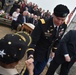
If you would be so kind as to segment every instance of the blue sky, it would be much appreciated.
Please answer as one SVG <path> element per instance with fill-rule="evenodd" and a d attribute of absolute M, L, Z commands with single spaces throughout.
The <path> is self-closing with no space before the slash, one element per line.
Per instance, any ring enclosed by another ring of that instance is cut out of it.
<path fill-rule="evenodd" d="M 63 4 L 67 5 L 70 10 L 71 11 L 75 6 L 76 8 L 76 0 L 28 0 L 29 3 L 30 1 L 34 3 L 38 4 L 39 7 L 41 7 L 46 10 L 51 10 L 49 11 L 53 12 L 53 8 L 58 4 Z"/>

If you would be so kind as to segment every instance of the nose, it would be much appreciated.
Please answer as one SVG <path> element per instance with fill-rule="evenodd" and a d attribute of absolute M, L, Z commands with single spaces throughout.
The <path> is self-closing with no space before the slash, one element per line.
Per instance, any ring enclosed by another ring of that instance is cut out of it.
<path fill-rule="evenodd" d="M 59 25 L 60 25 L 64 22 L 61 20 L 58 21 Z"/>

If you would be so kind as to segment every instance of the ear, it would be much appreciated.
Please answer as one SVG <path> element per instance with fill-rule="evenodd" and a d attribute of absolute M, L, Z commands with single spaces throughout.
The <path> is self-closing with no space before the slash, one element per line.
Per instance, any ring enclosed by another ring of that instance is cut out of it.
<path fill-rule="evenodd" d="M 54 13 L 53 12 L 52 17 L 54 17 Z"/>

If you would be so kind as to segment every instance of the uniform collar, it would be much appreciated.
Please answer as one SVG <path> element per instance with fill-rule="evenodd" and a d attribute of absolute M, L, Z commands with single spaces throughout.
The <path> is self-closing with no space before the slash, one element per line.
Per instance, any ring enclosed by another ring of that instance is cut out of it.
<path fill-rule="evenodd" d="M 54 29 L 55 27 L 59 28 L 60 27 L 54 24 Z"/>
<path fill-rule="evenodd" d="M 59 28 L 60 27 L 54 24 L 54 28 L 57 27 L 56 29 L 58 30 Z"/>
<path fill-rule="evenodd" d="M 13 75 L 18 74 L 18 72 L 15 68 L 13 69 L 7 69 L 0 66 L 0 74 L 5 75 Z"/>

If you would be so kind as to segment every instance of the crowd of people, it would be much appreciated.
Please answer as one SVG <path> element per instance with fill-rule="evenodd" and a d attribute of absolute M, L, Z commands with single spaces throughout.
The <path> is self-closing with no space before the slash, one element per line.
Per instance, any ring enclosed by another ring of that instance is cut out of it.
<path fill-rule="evenodd" d="M 69 31 L 62 39 L 63 34 L 64 34 L 67 27 L 67 23 L 65 21 L 67 17 L 70 12 L 68 7 L 66 5 L 60 4 L 59 4 L 54 7 L 52 15 L 51 14 L 48 9 L 45 13 L 45 10 L 42 10 L 42 8 L 38 8 L 38 5 L 34 3 L 30 2 L 28 4 L 27 0 L 9 0 L 5 0 L 4 5 L 2 4 L 3 5 L 2 8 L 6 13 L 10 13 L 8 14 L 13 17 L 13 20 L 11 24 L 13 29 L 17 29 L 15 30 L 20 31 L 20 29 L 24 23 L 31 23 L 35 25 L 35 27 L 31 34 L 29 36 L 29 34 L 25 32 L 21 32 L 15 33 L 12 35 L 7 35 L 2 39 L 0 41 L 0 71 L 1 71 L 0 73 L 5 75 L 6 71 L 5 73 L 1 70 L 7 71 L 6 69 L 8 68 L 9 69 L 13 68 L 14 69 L 10 71 L 16 71 L 14 72 L 17 72 L 13 74 L 18 75 L 19 75 L 17 71 L 14 68 L 23 57 L 26 50 L 27 55 L 27 59 L 25 61 L 26 70 L 25 67 L 22 69 L 20 75 L 40 75 L 44 69 L 48 61 L 50 55 L 51 53 L 52 62 L 51 60 L 50 65 L 46 74 L 47 75 L 54 75 L 55 72 L 59 65 L 61 64 L 60 73 L 59 75 L 68 75 L 68 73 L 73 64 L 74 64 L 76 56 L 75 43 L 76 37 L 75 35 L 76 31 L 74 30 Z M 8 72 L 8 75 L 12 75 L 12 73 L 10 72 L 10 73 Z M 71 14 L 75 11 L 75 7 L 74 9 Z M 68 23 L 70 19 L 71 18 L 69 18 Z"/>
<path fill-rule="evenodd" d="M 7 15 L 11 16 L 13 21 L 12 21 L 11 25 L 12 27 L 10 28 L 15 29 L 17 30 L 17 26 L 19 29 L 18 25 L 19 26 L 27 22 L 27 23 L 31 23 L 36 26 L 38 22 L 38 21 L 40 18 L 44 18 L 47 19 L 51 17 L 51 12 L 49 10 L 45 11 L 44 9 L 38 7 L 38 5 L 34 3 L 30 2 L 29 2 L 26 0 L 1 0 L 2 3 L 1 8 L 1 9 L 5 11 L 5 13 L 8 13 L 5 15 L 9 14 Z M 26 10 L 27 14 L 25 12 Z"/>

